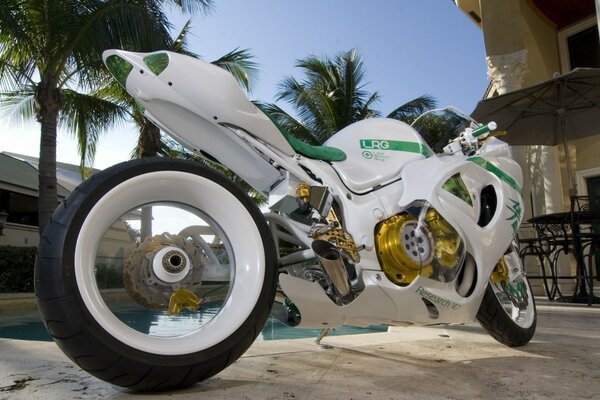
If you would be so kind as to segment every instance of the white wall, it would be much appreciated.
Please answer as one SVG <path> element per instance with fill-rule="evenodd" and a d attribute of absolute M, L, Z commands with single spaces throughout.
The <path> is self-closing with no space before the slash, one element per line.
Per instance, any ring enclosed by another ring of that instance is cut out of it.
<path fill-rule="evenodd" d="M 0 242 L 1 245 L 20 246 L 39 246 L 39 240 L 38 227 L 36 226 L 25 225 L 7 222 L 3 232 L 2 242 Z"/>

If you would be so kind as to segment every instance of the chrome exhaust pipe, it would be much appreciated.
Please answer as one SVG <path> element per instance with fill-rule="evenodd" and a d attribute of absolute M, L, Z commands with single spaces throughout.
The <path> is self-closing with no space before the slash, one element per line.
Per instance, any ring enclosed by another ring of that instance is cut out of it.
<path fill-rule="evenodd" d="M 311 245 L 312 249 L 315 254 L 318 261 L 328 276 L 335 291 L 339 296 L 344 297 L 350 293 L 350 285 L 347 271 L 339 251 L 332 243 L 324 240 L 314 240 Z"/>

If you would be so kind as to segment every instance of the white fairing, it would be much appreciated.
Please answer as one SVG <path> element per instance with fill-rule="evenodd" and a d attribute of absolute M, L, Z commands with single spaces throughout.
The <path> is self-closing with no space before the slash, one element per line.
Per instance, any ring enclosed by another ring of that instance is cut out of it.
<path fill-rule="evenodd" d="M 494 137 L 493 137 L 486 140 L 486 142 L 479 152 L 483 156 L 487 158 L 493 157 L 497 165 L 516 181 L 519 186 L 523 186 L 524 179 L 522 170 L 520 166 L 512 157 L 512 152 L 510 146 L 506 143 Z"/>
<path fill-rule="evenodd" d="M 363 326 L 369 323 L 401 324 L 403 320 L 419 324 L 462 323 L 472 321 L 475 317 L 492 271 L 513 239 L 516 229 L 522 218 L 523 201 L 520 191 L 523 176 L 515 170 L 515 163 L 501 151 L 470 158 L 463 157 L 436 157 L 423 158 L 404 165 L 398 181 L 361 196 L 353 195 L 353 202 L 347 202 L 344 216 L 349 223 L 347 229 L 360 245 L 365 245 L 359 265 L 362 271 L 364 290 L 352 303 L 340 307 L 333 304 L 326 295 L 315 295 L 317 288 L 311 283 L 298 278 L 280 276 L 281 286 L 303 315 L 300 326 L 305 327 L 337 326 L 344 324 Z M 456 281 L 441 282 L 418 276 L 409 286 L 401 287 L 389 281 L 379 267 L 373 243 L 364 232 L 373 232 L 378 221 L 372 217 L 381 210 L 380 220 L 386 219 L 409 207 L 416 200 L 425 200 L 442 215 L 466 240 L 466 250 L 473 260 L 468 263 L 475 283 L 472 291 L 466 296 L 459 294 Z M 485 186 L 492 186 L 497 196 L 497 206 L 491 221 L 484 226 L 479 226 L 480 202 L 479 194 Z M 445 181 L 458 172 L 472 197 L 472 206 L 442 188 Z M 433 302 L 437 312 L 431 315 L 423 298 Z M 363 218 L 351 218 L 358 214 Z M 498 167 L 502 172 L 495 171 L 494 167 Z"/>
<path fill-rule="evenodd" d="M 433 153 L 418 133 L 407 124 L 393 119 L 378 118 L 364 120 L 353 124 L 343 129 L 328 140 L 324 145 L 336 147 L 344 151 L 348 157 L 345 161 L 333 163 L 333 167 L 350 190 L 356 193 L 363 193 L 370 190 L 376 186 L 381 186 L 397 179 L 401 171 L 408 163 L 425 158 Z"/>

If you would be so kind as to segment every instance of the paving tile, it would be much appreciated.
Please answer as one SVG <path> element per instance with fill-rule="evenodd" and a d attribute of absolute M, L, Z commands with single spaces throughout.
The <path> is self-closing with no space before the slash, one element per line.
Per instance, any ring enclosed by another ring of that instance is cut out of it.
<path fill-rule="evenodd" d="M 600 307 L 570 306 L 541 304 L 539 308 L 538 329 L 532 343 L 520 348 L 508 348 L 496 342 L 476 324 L 460 326 L 394 328 L 386 333 L 325 337 L 319 346 L 311 339 L 284 340 L 256 342 L 238 361 L 216 376 L 187 389 L 153 395 L 152 399 L 177 399 L 200 398 L 204 400 L 229 399 L 301 400 L 316 399 L 355 399 L 480 399 L 503 398 L 526 399 L 600 399 Z M 0 400 L 11 399 L 35 400 L 40 399 L 139 399 L 140 395 L 103 382 L 89 375 L 70 362 L 53 343 L 0 339 Z"/>

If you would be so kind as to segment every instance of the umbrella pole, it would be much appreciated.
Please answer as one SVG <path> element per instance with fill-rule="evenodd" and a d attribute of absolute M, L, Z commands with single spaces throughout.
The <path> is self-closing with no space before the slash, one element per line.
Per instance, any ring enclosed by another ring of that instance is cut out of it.
<path fill-rule="evenodd" d="M 564 109 L 559 109 L 558 112 L 560 119 L 561 131 L 565 153 L 565 158 L 567 170 L 569 186 L 569 197 L 577 195 L 577 186 L 574 178 L 573 173 L 570 154 L 566 132 L 564 113 Z"/>

